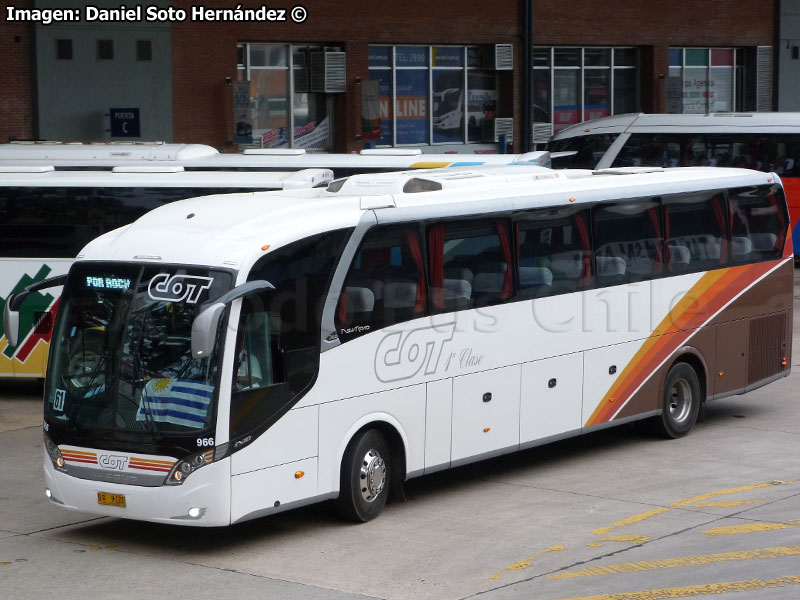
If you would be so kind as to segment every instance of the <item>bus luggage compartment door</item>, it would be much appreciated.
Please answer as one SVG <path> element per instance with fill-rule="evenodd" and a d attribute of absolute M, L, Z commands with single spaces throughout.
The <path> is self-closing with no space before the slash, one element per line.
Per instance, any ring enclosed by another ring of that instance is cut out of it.
<path fill-rule="evenodd" d="M 456 377 L 453 382 L 452 455 L 452 461 L 488 454 L 518 447 L 519 439 L 520 364 L 508 367 Z"/>

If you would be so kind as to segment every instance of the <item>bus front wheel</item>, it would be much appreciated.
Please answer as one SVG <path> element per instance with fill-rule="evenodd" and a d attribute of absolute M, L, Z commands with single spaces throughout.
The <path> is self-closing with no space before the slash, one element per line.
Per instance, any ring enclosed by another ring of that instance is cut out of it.
<path fill-rule="evenodd" d="M 382 433 L 376 429 L 370 429 L 362 432 L 351 441 L 344 455 L 341 471 L 340 494 L 336 502 L 337 513 L 343 518 L 355 522 L 366 522 L 373 519 L 380 513 L 387 499 L 391 477 L 391 465 L 389 445 Z"/>
<path fill-rule="evenodd" d="M 656 432 L 664 437 L 675 439 L 686 435 L 693 427 L 698 417 L 701 401 L 701 388 L 696 371 L 688 363 L 680 362 L 672 366 L 667 375 L 664 383 L 661 415 L 653 420 Z"/>

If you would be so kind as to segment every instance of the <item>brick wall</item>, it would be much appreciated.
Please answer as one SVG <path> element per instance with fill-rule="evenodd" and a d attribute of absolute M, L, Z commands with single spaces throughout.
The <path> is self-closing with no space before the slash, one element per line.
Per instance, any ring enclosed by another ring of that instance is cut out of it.
<path fill-rule="evenodd" d="M 0 143 L 4 143 L 13 138 L 20 139 L 30 139 L 34 137 L 34 68 L 35 56 L 33 46 L 33 26 L 25 23 L 6 23 L 4 15 L 0 21 L 0 97 Z M 15 7 L 27 8 L 33 2 L 16 2 Z"/>
<path fill-rule="evenodd" d="M 403 44 L 455 44 L 514 43 L 516 70 L 501 75 L 501 111 L 510 111 L 516 122 L 515 140 L 520 140 L 522 40 L 520 23 L 523 0 L 436 2 L 413 0 L 398 2 L 366 3 L 360 0 L 305 0 L 309 18 L 303 23 L 177 23 L 172 26 L 174 139 L 227 147 L 233 140 L 232 91 L 225 78 L 236 79 L 236 42 L 287 42 L 340 44 L 347 52 L 347 94 L 335 95 L 333 116 L 338 152 L 361 149 L 360 134 L 361 93 L 357 78 L 368 78 L 367 48 L 370 43 Z M 601 3 L 591 0 L 534 0 L 534 43 L 538 45 L 632 45 L 642 47 L 643 63 L 641 73 L 643 109 L 656 112 L 664 109 L 664 80 L 660 77 L 667 72 L 669 46 L 743 46 L 774 45 L 775 0 L 731 0 L 704 4 L 691 0 L 676 0 L 666 3 L 634 3 L 611 0 Z M 0 21 L 0 142 L 11 136 L 27 139 L 35 135 L 33 26 Z M 203 6 L 233 9 L 237 4 L 229 0 L 206 0 Z M 174 0 L 174 7 L 189 9 L 197 0 Z M 33 0 L 15 2 L 18 7 L 32 7 Z M 245 2 L 245 7 L 259 7 L 261 0 Z M 269 3 L 273 7 L 293 7 L 292 3 Z"/>

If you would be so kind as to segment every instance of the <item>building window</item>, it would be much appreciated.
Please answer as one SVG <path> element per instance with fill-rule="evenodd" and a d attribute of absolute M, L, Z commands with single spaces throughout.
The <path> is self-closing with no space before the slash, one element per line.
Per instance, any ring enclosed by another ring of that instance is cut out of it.
<path fill-rule="evenodd" d="M 57 60 L 72 60 L 73 54 L 72 39 L 56 39 L 56 56 Z"/>
<path fill-rule="evenodd" d="M 378 81 L 380 100 L 380 136 L 371 141 L 379 146 L 392 146 L 440 144 L 462 144 L 482 141 L 482 126 L 485 118 L 494 118 L 497 101 L 497 77 L 495 71 L 484 69 L 484 56 L 479 46 L 379 46 L 369 47 L 369 78 Z"/>
<path fill-rule="evenodd" d="M 323 47 L 307 45 L 248 43 L 237 46 L 237 77 L 239 81 L 248 81 L 250 86 L 249 120 L 252 127 L 252 144 L 260 147 L 309 148 L 321 150 L 331 150 L 331 133 L 328 95 L 321 93 L 312 93 L 310 89 L 310 53 L 324 51 Z"/>
<path fill-rule="evenodd" d="M 151 40 L 136 40 L 136 57 L 137 61 L 152 61 L 152 44 Z"/>
<path fill-rule="evenodd" d="M 639 110 L 639 53 L 637 48 L 581 47 L 535 47 L 533 53 L 534 103 L 533 107 L 534 139 L 535 143 L 545 143 L 553 133 L 571 125 L 590 119 Z"/>
<path fill-rule="evenodd" d="M 113 60 L 114 56 L 113 40 L 103 39 L 105 40 L 97 40 L 97 60 Z"/>
<path fill-rule="evenodd" d="M 741 74 L 742 68 L 735 66 L 740 63 L 737 59 L 742 50 L 730 48 L 669 48 L 669 78 L 667 84 L 666 112 L 684 114 L 718 112 L 732 112 L 740 108 L 735 100 L 737 87 L 742 79 Z"/>

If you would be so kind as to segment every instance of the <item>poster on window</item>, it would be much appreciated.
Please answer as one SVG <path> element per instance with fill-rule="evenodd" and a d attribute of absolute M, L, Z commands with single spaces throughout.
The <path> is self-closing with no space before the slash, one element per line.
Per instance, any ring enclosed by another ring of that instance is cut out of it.
<path fill-rule="evenodd" d="M 380 84 L 378 80 L 372 79 L 362 80 L 362 139 L 368 141 L 380 139 L 381 135 L 381 115 Z"/>
<path fill-rule="evenodd" d="M 433 70 L 433 142 L 464 142 L 464 91 L 463 70 Z"/>
<path fill-rule="evenodd" d="M 233 105 L 234 115 L 234 141 L 238 144 L 248 144 L 252 143 L 252 136 L 253 130 L 252 121 L 250 117 L 251 102 L 250 95 L 250 81 L 236 81 L 232 84 L 234 99 Z"/>
<path fill-rule="evenodd" d="M 424 144 L 428 142 L 428 70 L 401 70 L 397 69 L 396 74 L 396 136 L 397 144 Z"/>
<path fill-rule="evenodd" d="M 495 118 L 497 99 L 497 80 L 495 72 L 472 70 L 468 72 L 468 102 L 467 106 L 468 114 L 467 124 L 468 128 L 468 142 L 480 142 L 482 138 L 482 126 L 484 119 L 490 119 Z"/>
<path fill-rule="evenodd" d="M 702 114 L 708 111 L 709 88 L 708 83 L 707 68 L 685 68 L 684 73 L 683 96 L 683 113 L 688 114 Z"/>
<path fill-rule="evenodd" d="M 294 131 L 294 143 L 293 147 L 300 148 L 322 150 L 329 150 L 330 129 L 328 116 L 326 116 L 320 122 L 312 121 L 302 126 L 296 127 Z"/>
<path fill-rule="evenodd" d="M 369 71 L 371 80 L 377 80 L 379 89 L 380 127 L 380 135 L 374 142 L 379 145 L 387 145 L 391 146 L 393 144 L 392 135 L 392 124 L 391 103 L 392 99 L 391 82 L 391 71 L 383 69 L 375 69 Z"/>

